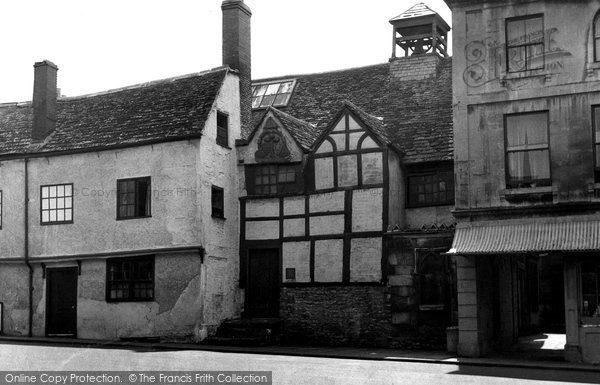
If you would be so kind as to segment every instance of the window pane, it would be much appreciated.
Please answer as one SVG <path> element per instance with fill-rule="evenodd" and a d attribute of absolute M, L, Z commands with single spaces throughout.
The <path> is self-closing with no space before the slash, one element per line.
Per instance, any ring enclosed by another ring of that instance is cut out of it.
<path fill-rule="evenodd" d="M 50 212 L 49 210 L 49 221 L 51 222 L 56 221 L 56 212 L 55 210 L 51 210 Z"/>
<path fill-rule="evenodd" d="M 57 196 L 62 197 L 60 196 L 64 196 L 64 185 L 60 185 L 58 186 L 57 187 Z"/>
<path fill-rule="evenodd" d="M 258 108 L 260 105 L 262 100 L 262 96 L 258 96 L 260 97 L 253 97 L 252 100 L 252 108 Z"/>
<path fill-rule="evenodd" d="M 47 211 L 42 211 L 42 222 L 48 222 L 49 220 L 49 212 Z"/>
<path fill-rule="evenodd" d="M 517 146 L 536 145 L 547 144 L 547 113 L 537 113 L 518 115 L 513 115 L 507 116 L 506 120 L 507 126 L 506 130 L 507 134 L 507 143 L 509 148 Z"/>
<path fill-rule="evenodd" d="M 525 46 L 520 46 L 522 47 L 509 48 L 508 53 L 508 68 L 509 72 L 525 71 L 526 67 L 526 58 L 525 60 L 526 51 Z"/>
<path fill-rule="evenodd" d="M 65 212 L 65 221 L 71 221 L 72 219 L 72 211 L 71 209 L 67 209 L 63 212 Z"/>
<path fill-rule="evenodd" d="M 42 209 L 48 209 L 49 207 L 48 199 L 42 199 Z"/>
<path fill-rule="evenodd" d="M 515 20 L 513 21 L 508 21 L 506 26 L 507 30 L 507 40 L 508 38 L 507 45 L 512 46 L 522 44 L 524 44 L 526 40 L 525 35 L 525 20 Z"/>
<path fill-rule="evenodd" d="M 262 101 L 261 102 L 260 107 L 266 107 L 270 106 L 273 102 L 275 97 L 275 95 L 268 95 L 264 96 Z"/>
<path fill-rule="evenodd" d="M 49 196 L 52 197 L 56 197 L 56 186 L 49 186 Z"/>
<path fill-rule="evenodd" d="M 528 19 L 525 20 L 525 43 L 540 43 L 544 41 L 543 18 L 539 17 Z"/>
<path fill-rule="evenodd" d="M 72 198 L 70 197 L 66 198 L 65 199 L 65 206 L 63 207 L 68 208 L 72 208 Z"/>
<path fill-rule="evenodd" d="M 262 85 L 260 86 L 256 86 L 254 90 L 253 96 L 260 96 L 264 95 L 266 90 L 267 90 L 267 86 L 266 85 Z"/>
<path fill-rule="evenodd" d="M 65 220 L 64 215 L 64 210 L 58 210 L 57 213 L 57 221 L 63 221 Z"/>
<path fill-rule="evenodd" d="M 72 196 L 72 185 L 68 184 L 70 185 L 65 185 L 65 195 L 68 196 Z"/>
<path fill-rule="evenodd" d="M 510 179 L 524 181 L 531 181 L 550 178 L 549 161 L 549 154 L 548 150 L 541 150 L 537 151 L 523 151 L 508 154 L 509 172 Z"/>
<path fill-rule="evenodd" d="M 276 84 L 272 84 L 268 85 L 267 92 L 266 90 L 266 95 L 273 95 L 277 94 L 279 87 L 280 84 L 278 83 L 274 83 Z"/>
<path fill-rule="evenodd" d="M 279 96 L 278 94 L 273 103 L 273 105 L 277 106 L 278 105 L 282 105 L 287 103 L 287 96 L 288 98 L 289 94 L 280 94 Z"/>
<path fill-rule="evenodd" d="M 49 196 L 49 188 L 47 187 L 42 187 L 42 197 L 45 198 Z"/>
<path fill-rule="evenodd" d="M 49 202 L 49 208 L 51 209 L 55 209 L 56 207 L 56 199 L 50 199 Z"/>
<path fill-rule="evenodd" d="M 527 46 L 527 70 L 536 69 L 540 69 L 544 68 L 544 44 L 536 44 L 534 45 Z"/>
<path fill-rule="evenodd" d="M 281 83 L 281 85 L 279 89 L 279 92 L 280 94 L 285 93 L 290 93 L 291 91 L 292 82 L 283 82 L 285 83 Z"/>

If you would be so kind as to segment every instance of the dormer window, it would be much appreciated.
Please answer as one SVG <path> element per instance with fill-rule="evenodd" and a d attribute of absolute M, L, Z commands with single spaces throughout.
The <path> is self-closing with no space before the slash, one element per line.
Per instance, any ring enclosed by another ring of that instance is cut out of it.
<path fill-rule="evenodd" d="M 270 106 L 277 107 L 286 106 L 294 88 L 295 80 L 284 80 L 280 81 L 263 83 L 257 83 L 253 84 L 252 95 L 252 108 L 265 108 Z"/>

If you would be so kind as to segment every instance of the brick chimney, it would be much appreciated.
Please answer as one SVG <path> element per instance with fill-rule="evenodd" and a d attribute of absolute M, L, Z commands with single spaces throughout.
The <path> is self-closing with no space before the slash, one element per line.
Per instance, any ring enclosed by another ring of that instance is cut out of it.
<path fill-rule="evenodd" d="M 240 76 L 240 103 L 242 123 L 242 132 L 248 133 L 252 130 L 251 123 L 251 56 L 251 9 L 241 0 L 224 0 L 221 7 L 223 15 L 223 44 L 222 48 L 223 64 L 238 71 Z"/>
<path fill-rule="evenodd" d="M 57 75 L 58 67 L 52 62 L 46 60 L 34 64 L 34 80 L 33 103 L 33 124 L 31 136 L 34 141 L 43 141 L 48 135 L 54 131 L 56 123 L 57 85 Z"/>

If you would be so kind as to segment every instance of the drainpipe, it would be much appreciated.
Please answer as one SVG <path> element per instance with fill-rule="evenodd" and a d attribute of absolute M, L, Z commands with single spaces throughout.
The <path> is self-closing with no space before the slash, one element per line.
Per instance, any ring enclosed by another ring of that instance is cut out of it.
<path fill-rule="evenodd" d="M 29 160 L 26 156 L 24 166 L 24 255 L 25 263 L 29 270 L 28 286 L 29 288 L 29 302 L 28 336 L 32 338 L 33 318 L 33 268 L 29 260 L 29 232 L 28 209 L 28 166 Z"/>

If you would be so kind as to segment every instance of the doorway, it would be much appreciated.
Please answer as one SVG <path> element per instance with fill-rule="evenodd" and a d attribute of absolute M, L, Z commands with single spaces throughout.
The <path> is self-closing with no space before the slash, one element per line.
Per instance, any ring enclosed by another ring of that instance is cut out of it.
<path fill-rule="evenodd" d="M 74 267 L 72 268 L 50 268 L 46 270 L 46 336 L 52 336 L 75 337 L 77 328 L 77 292 L 78 268 Z"/>
<path fill-rule="evenodd" d="M 255 318 L 273 318 L 279 316 L 280 279 L 279 249 L 250 249 L 248 256 L 248 283 L 246 291 L 246 299 L 245 316 Z"/>

